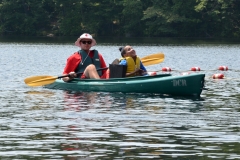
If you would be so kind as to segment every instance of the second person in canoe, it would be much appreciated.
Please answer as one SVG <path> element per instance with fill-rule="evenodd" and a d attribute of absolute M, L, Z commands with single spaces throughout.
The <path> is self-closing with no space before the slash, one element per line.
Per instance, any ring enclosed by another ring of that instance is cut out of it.
<path fill-rule="evenodd" d="M 119 50 L 121 53 L 122 58 L 120 58 L 120 65 L 127 65 L 126 77 L 139 76 L 147 75 L 147 71 L 145 67 L 142 63 L 139 57 L 136 55 L 136 51 L 134 50 L 132 46 L 128 45 L 124 47 L 120 47 Z"/>

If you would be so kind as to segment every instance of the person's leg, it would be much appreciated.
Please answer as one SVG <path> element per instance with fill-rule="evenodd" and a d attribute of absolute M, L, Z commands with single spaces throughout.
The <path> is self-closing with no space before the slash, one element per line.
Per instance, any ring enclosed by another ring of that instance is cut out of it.
<path fill-rule="evenodd" d="M 96 67 L 92 64 L 91 64 L 87 66 L 84 72 L 84 74 L 87 78 L 94 79 L 100 79 L 100 78 L 97 72 Z"/>
<path fill-rule="evenodd" d="M 119 64 L 120 63 L 119 59 L 115 59 L 111 64 Z"/>
<path fill-rule="evenodd" d="M 109 79 L 110 75 L 110 70 L 108 68 L 107 71 L 99 78 L 104 79 Z"/>

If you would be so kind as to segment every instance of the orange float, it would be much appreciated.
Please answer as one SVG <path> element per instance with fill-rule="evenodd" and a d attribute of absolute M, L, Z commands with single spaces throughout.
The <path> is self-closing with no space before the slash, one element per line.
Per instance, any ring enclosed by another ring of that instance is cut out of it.
<path fill-rule="evenodd" d="M 200 67 L 193 67 L 192 66 L 191 71 L 200 71 L 201 70 Z"/>
<path fill-rule="evenodd" d="M 223 79 L 224 78 L 224 74 L 215 74 L 211 77 L 214 79 Z"/>
<path fill-rule="evenodd" d="M 153 76 L 157 75 L 157 73 L 155 72 L 148 72 L 148 75 Z"/>
<path fill-rule="evenodd" d="M 163 66 L 162 71 L 166 72 L 170 72 L 171 70 L 171 68 L 169 67 L 164 67 Z"/>
<path fill-rule="evenodd" d="M 229 70 L 228 69 L 228 67 L 226 66 L 219 66 L 218 70 L 225 71 Z"/>

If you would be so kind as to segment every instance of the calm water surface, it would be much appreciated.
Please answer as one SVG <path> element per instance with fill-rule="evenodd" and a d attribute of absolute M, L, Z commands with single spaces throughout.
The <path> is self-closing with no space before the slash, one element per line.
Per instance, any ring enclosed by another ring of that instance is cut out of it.
<path fill-rule="evenodd" d="M 26 85 L 23 80 L 27 77 L 37 75 L 47 75 L 58 76 L 62 73 L 67 57 L 79 49 L 71 43 L 40 43 L 0 42 L 0 71 L 1 75 L 0 88 L 0 114 L 0 159 L 23 159 L 27 160 L 34 159 L 63 159 L 76 160 L 84 159 L 88 160 L 97 159 L 176 159 L 240 159 L 240 153 L 240 126 L 240 67 L 239 63 L 240 55 L 240 45 L 236 44 L 138 44 L 132 44 L 140 57 L 146 56 L 153 53 L 163 52 L 166 60 L 160 64 L 146 67 L 150 71 L 157 71 L 164 67 L 170 67 L 175 70 L 171 73 L 175 76 L 188 71 L 193 67 L 200 67 L 206 75 L 206 86 L 209 90 L 204 90 L 200 98 L 177 97 L 149 94 L 95 93 L 97 92 L 71 92 L 56 90 L 51 90 L 40 87 L 33 88 Z M 120 56 L 118 47 L 124 44 L 106 43 L 99 43 L 95 48 L 103 54 L 107 63 L 111 63 L 116 58 Z M 222 72 L 226 78 L 222 80 L 212 80 L 211 75 Z M 221 71 L 217 70 L 220 65 L 228 66 L 229 71 Z"/>

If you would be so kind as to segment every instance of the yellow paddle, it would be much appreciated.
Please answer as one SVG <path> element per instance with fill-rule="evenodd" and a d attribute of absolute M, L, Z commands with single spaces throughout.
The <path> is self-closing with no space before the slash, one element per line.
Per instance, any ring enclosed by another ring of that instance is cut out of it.
<path fill-rule="evenodd" d="M 56 79 L 60 79 L 64 77 L 68 77 L 69 75 L 68 73 L 68 75 L 53 77 L 55 76 L 50 76 L 46 75 L 38 76 L 27 77 L 24 81 L 28 86 L 36 87 L 34 86 L 41 86 L 53 83 Z M 142 58 L 141 60 L 144 66 L 152 65 L 160 63 L 164 60 L 164 54 L 162 53 L 156 53 Z M 108 69 L 108 67 L 104 68 L 97 69 L 100 70 Z M 83 73 L 84 72 L 79 72 L 78 75 Z"/>
<path fill-rule="evenodd" d="M 66 76 L 62 76 L 56 77 L 50 76 L 43 78 L 41 78 L 41 76 L 30 77 L 25 79 L 26 80 L 24 80 L 27 85 L 30 86 L 34 87 L 35 86 L 41 86 L 49 84 L 54 83 L 56 79 L 66 77 L 70 75 L 64 75 Z M 28 80 L 31 79 L 32 79 L 32 81 Z"/>
<path fill-rule="evenodd" d="M 27 85 L 33 87 L 42 86 L 53 83 L 53 81 L 54 83 L 56 79 L 60 79 L 64 77 L 69 77 L 69 74 L 67 74 L 67 75 L 55 77 L 51 76 L 34 76 L 25 78 L 24 81 Z M 108 69 L 108 67 L 104 68 L 101 68 L 97 69 L 98 71 L 101 70 Z M 84 73 L 82 72 L 78 72 L 80 73 L 76 73 L 77 75 L 82 74 Z"/>
<path fill-rule="evenodd" d="M 52 77 L 52 76 L 47 75 L 43 75 L 41 76 L 34 76 L 26 78 L 24 80 L 25 83 L 28 84 L 34 81 L 38 80 Z"/>
<path fill-rule="evenodd" d="M 141 61 L 145 67 L 146 66 L 157 64 L 160 63 L 164 61 L 164 54 L 162 53 L 155 53 L 157 54 L 153 54 L 143 57 L 142 59 L 141 57 Z"/>
<path fill-rule="evenodd" d="M 165 60 L 164 59 L 164 54 L 162 53 L 157 53 L 153 54 L 146 56 L 140 59 L 142 60 L 156 58 Z"/>

